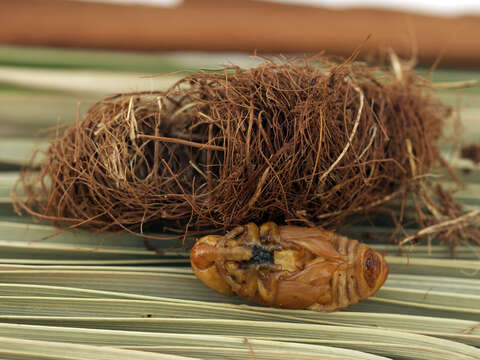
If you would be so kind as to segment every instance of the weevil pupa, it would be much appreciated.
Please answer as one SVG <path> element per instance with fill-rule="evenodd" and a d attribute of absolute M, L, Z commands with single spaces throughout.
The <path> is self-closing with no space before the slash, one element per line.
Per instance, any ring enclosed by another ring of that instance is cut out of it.
<path fill-rule="evenodd" d="M 192 268 L 196 276 L 206 285 L 220 293 L 228 296 L 237 295 L 255 303 L 274 307 L 294 309 L 309 309 L 325 312 L 335 311 L 354 304 L 375 294 L 385 281 L 388 275 L 388 267 L 382 255 L 374 251 L 367 245 L 323 229 L 294 226 L 278 226 L 272 222 L 267 222 L 259 227 L 252 223 L 235 228 L 224 236 L 214 235 L 205 236 L 197 241 L 190 254 Z"/>

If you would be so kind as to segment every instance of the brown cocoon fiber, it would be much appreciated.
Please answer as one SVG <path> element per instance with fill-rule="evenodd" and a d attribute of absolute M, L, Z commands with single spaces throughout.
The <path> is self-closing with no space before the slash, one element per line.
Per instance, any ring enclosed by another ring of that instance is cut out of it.
<path fill-rule="evenodd" d="M 102 100 L 91 108 L 86 117 L 52 142 L 38 177 L 26 172 L 22 180 L 28 198 L 24 204 L 18 198 L 15 205 L 41 217 L 50 219 L 63 226 L 80 225 L 104 230 L 121 228 L 140 233 L 147 224 L 159 223 L 179 232 L 231 227 L 251 221 L 259 222 L 269 219 L 274 221 L 314 224 L 332 228 L 338 227 L 347 216 L 358 210 L 370 208 L 388 200 L 421 176 L 428 173 L 439 156 L 436 140 L 442 135 L 442 123 L 449 110 L 430 95 L 422 80 L 409 71 L 395 74 L 350 62 L 336 64 L 316 59 L 299 61 L 268 61 L 250 70 L 233 66 L 220 73 L 199 73 L 188 76 L 165 92 L 119 94 Z"/>

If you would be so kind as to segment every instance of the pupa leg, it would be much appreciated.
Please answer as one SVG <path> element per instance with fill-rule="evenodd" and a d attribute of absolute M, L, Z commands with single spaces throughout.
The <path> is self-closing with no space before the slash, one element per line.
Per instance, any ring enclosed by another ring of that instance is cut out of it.
<path fill-rule="evenodd" d="M 240 226 L 236 227 L 224 236 L 226 240 L 235 240 L 240 243 L 253 244 L 260 244 L 260 239 L 259 230 L 257 225 L 253 223 L 250 223 L 244 226 Z"/>
<path fill-rule="evenodd" d="M 272 306 L 275 302 L 276 295 L 278 283 L 279 274 L 268 274 L 267 276 L 259 277 L 257 281 L 258 292 L 261 299 L 264 304 Z"/>
<path fill-rule="evenodd" d="M 226 234 L 224 237 L 229 240 L 234 239 L 236 239 L 245 232 L 245 226 L 237 226 Z"/>
<path fill-rule="evenodd" d="M 267 222 L 261 225 L 259 233 L 261 241 L 265 243 L 269 243 L 273 242 L 279 244 L 280 242 L 280 233 L 278 225 L 273 222 Z"/>
<path fill-rule="evenodd" d="M 245 241 L 251 244 L 260 244 L 260 238 L 259 229 L 257 225 L 253 223 L 250 223 L 246 225 L 247 229 L 247 236 L 245 237 Z"/>

